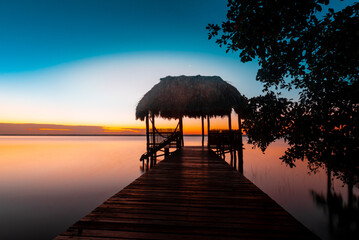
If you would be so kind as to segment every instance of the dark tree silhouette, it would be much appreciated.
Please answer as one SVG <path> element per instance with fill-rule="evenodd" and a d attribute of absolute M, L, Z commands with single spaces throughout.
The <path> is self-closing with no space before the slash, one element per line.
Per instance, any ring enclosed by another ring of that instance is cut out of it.
<path fill-rule="evenodd" d="M 281 160 L 294 167 L 295 159 L 307 158 L 312 168 L 330 164 L 335 174 L 340 176 L 346 181 L 358 181 L 357 174 L 359 170 L 358 158 L 359 140 L 358 122 L 359 98 L 359 6 L 358 2 L 339 11 L 326 7 L 330 0 L 306 0 L 298 1 L 276 0 L 263 0 L 253 1 L 229 0 L 227 18 L 221 25 L 211 24 L 207 26 L 210 39 L 216 37 L 216 43 L 230 51 L 239 52 L 239 56 L 242 62 L 257 60 L 260 66 L 256 79 L 264 84 L 264 90 L 267 95 L 249 99 L 248 118 L 244 123 L 250 142 L 264 150 L 271 141 L 283 137 L 289 142 L 290 147 Z M 299 100 L 294 102 L 278 97 L 272 91 L 283 89 L 291 90 L 293 88 L 299 89 L 300 93 Z"/>
<path fill-rule="evenodd" d="M 285 98 L 277 98 L 273 92 L 269 92 L 264 96 L 260 96 L 251 98 L 246 108 L 246 111 L 243 115 L 247 116 L 244 120 L 243 125 L 245 131 L 249 138 L 248 142 L 260 148 L 264 152 L 270 143 L 277 139 L 282 137 L 285 133 L 285 128 L 282 127 L 285 125 L 289 125 L 286 122 L 288 118 L 286 116 L 293 103 Z"/>

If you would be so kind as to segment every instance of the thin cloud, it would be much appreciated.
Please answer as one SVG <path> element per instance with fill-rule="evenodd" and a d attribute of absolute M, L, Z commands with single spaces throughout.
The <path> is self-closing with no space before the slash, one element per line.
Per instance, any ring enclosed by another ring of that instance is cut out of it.
<path fill-rule="evenodd" d="M 145 130 L 140 128 L 121 128 L 117 127 L 95 126 L 88 126 L 68 125 L 46 124 L 22 123 L 0 123 L 0 135 L 135 135 L 144 134 Z"/>

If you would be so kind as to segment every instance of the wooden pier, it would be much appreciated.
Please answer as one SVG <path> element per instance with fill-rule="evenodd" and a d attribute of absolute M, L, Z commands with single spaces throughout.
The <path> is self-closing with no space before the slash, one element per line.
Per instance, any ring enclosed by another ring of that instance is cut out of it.
<path fill-rule="evenodd" d="M 317 239 L 318 238 L 245 177 L 212 152 L 203 147 L 185 147 L 176 153 L 166 158 L 121 191 L 109 199 L 56 238 L 57 240 L 68 239 L 212 239 Z"/>

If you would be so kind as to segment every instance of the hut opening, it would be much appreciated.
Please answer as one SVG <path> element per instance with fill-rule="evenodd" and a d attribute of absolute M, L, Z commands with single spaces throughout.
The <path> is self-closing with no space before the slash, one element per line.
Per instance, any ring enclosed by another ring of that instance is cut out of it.
<path fill-rule="evenodd" d="M 202 146 L 204 146 L 204 122 L 207 117 L 208 148 L 215 148 L 217 153 L 224 155 L 227 149 L 233 148 L 234 144 L 238 150 L 239 161 L 242 157 L 242 139 L 241 120 L 242 110 L 244 109 L 245 99 L 234 86 L 228 83 L 218 76 L 169 76 L 160 79 L 160 82 L 154 86 L 147 92 L 139 102 L 136 108 L 136 118 L 146 122 L 147 153 L 142 156 L 140 160 L 151 159 L 151 165 L 156 164 L 156 153 L 164 148 L 165 155 L 169 153 L 167 145 L 171 146 L 175 145 L 177 149 L 184 146 L 183 135 L 183 117 L 196 118 L 200 118 L 202 125 Z M 175 130 L 169 130 L 157 129 L 155 125 L 155 117 L 160 117 L 166 119 L 178 119 L 178 124 Z M 228 130 L 210 130 L 210 118 L 218 116 L 223 117 L 228 115 Z M 238 115 L 238 130 L 232 130 L 231 116 L 232 108 Z M 230 151 L 232 160 L 232 151 Z"/>

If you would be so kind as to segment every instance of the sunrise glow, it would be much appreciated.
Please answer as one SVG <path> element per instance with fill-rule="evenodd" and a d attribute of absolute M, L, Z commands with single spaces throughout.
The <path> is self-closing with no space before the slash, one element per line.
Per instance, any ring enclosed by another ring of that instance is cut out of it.
<path fill-rule="evenodd" d="M 218 75 L 238 88 L 240 92 L 248 96 L 260 94 L 260 85 L 250 83 L 255 73 L 249 69 L 237 68 L 237 59 L 198 54 L 146 52 L 148 53 L 116 55 L 97 58 L 25 73 L 0 74 L 0 87 L 4 90 L 0 98 L 0 122 L 5 123 L 12 123 L 19 127 L 23 124 L 48 124 L 78 126 L 98 126 L 99 130 L 78 133 L 71 128 L 62 128 L 70 130 L 58 130 L 58 128 L 48 127 L 37 131 L 48 132 L 52 134 L 68 132 L 75 134 L 142 134 L 145 127 L 144 122 L 135 119 L 135 109 L 138 102 L 146 92 L 150 90 L 161 78 L 170 75 Z M 184 119 L 184 134 L 201 134 L 201 119 Z M 228 118 L 211 119 L 211 129 L 224 129 L 228 127 Z M 159 128 L 163 127 L 175 128 L 177 122 L 164 120 L 159 118 L 156 122 Z M 236 115 L 232 114 L 232 125 L 236 122 Z M 8 134 L 8 130 L 0 130 L 0 134 Z M 36 134 L 33 129 L 31 134 Z"/>

